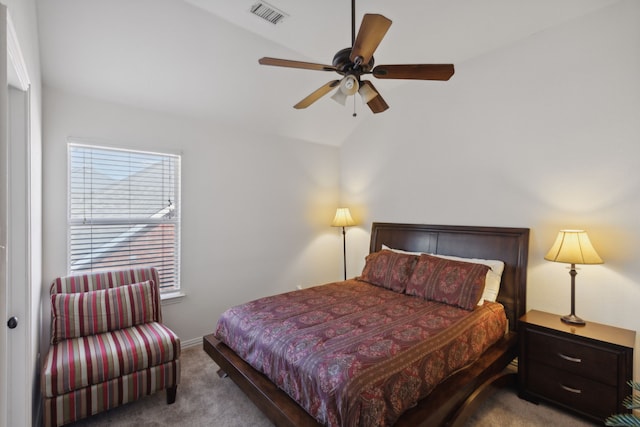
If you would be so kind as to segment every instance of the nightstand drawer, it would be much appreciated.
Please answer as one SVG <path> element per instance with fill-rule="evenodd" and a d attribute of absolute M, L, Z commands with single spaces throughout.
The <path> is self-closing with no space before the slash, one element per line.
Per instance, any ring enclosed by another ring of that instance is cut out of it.
<path fill-rule="evenodd" d="M 559 369 L 579 375 L 586 378 L 613 386 L 618 386 L 618 379 L 619 353 L 608 350 L 604 348 L 589 345 L 578 341 L 533 330 L 529 330 L 527 334 L 527 346 L 531 360 L 541 362 Z"/>
<path fill-rule="evenodd" d="M 581 412 L 597 416 L 603 419 L 612 414 L 618 404 L 616 387 L 609 386 L 577 375 L 536 362 L 532 361 L 528 387 L 531 392 L 541 395 Z"/>
<path fill-rule="evenodd" d="M 519 319 L 520 348 L 518 364 L 519 396 L 537 402 L 542 400 L 560 405 L 569 410 L 573 410 L 601 424 L 605 418 L 615 413 L 629 412 L 622 404 L 623 399 L 632 392 L 626 381 L 633 379 L 633 352 L 635 344 L 635 332 L 633 331 L 591 322 L 579 327 L 562 322 L 559 315 L 532 310 Z"/>

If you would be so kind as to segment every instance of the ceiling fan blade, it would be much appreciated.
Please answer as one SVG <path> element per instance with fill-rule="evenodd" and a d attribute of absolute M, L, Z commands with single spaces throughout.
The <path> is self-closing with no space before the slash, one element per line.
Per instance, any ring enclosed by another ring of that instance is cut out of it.
<path fill-rule="evenodd" d="M 335 67 L 328 65 L 307 62 L 282 59 L 268 57 L 260 58 L 258 62 L 262 65 L 278 66 L 283 67 L 306 69 L 324 71 L 336 71 Z"/>
<path fill-rule="evenodd" d="M 361 63 L 367 64 L 391 25 L 392 21 L 382 15 L 376 14 L 365 14 L 351 52 L 350 59 L 354 63 L 358 57 L 361 57 Z"/>
<path fill-rule="evenodd" d="M 306 108 L 312 104 L 326 94 L 339 85 L 340 80 L 334 80 L 327 83 L 315 91 L 299 102 L 293 107 L 296 109 L 302 109 Z"/>
<path fill-rule="evenodd" d="M 380 65 L 375 67 L 371 72 L 375 77 L 383 79 L 406 79 L 429 80 L 440 80 L 444 81 L 449 80 L 454 73 L 454 64 L 404 64 L 402 65 Z"/>
<path fill-rule="evenodd" d="M 389 107 L 372 83 L 369 81 L 362 81 L 362 84 L 368 86 L 378 94 L 377 96 L 370 100 L 367 104 L 373 113 L 379 113 L 384 111 L 388 109 Z"/>

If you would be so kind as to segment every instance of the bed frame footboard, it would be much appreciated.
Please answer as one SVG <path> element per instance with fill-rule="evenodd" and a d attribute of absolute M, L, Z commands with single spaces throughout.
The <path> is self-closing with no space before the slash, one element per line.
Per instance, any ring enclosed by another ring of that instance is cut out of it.
<path fill-rule="evenodd" d="M 427 427 L 442 426 L 461 427 L 484 400 L 498 388 L 510 385 L 515 381 L 515 375 L 502 372 L 517 355 L 517 335 L 512 331 L 490 348 L 473 364 L 451 376 L 437 387 L 427 398 L 419 402 L 417 406 L 404 413 L 395 425 L 399 427 L 407 427 L 422 426 Z M 203 337 L 203 349 L 240 388 L 265 415 L 272 422 L 279 427 L 316 427 L 321 425 L 284 392 L 278 388 L 263 374 L 257 371 L 239 357 L 226 345 L 211 334 Z"/>

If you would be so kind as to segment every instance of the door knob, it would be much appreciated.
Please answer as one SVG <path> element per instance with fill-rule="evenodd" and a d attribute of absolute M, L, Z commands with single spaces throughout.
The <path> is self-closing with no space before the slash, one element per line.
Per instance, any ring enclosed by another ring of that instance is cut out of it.
<path fill-rule="evenodd" d="M 17 327 L 18 323 L 18 318 L 14 316 L 13 316 L 8 320 L 7 325 L 10 329 L 14 329 Z"/>

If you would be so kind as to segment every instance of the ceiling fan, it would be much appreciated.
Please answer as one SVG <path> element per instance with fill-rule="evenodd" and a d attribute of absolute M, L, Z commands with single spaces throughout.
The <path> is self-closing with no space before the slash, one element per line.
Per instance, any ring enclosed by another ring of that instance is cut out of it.
<path fill-rule="evenodd" d="M 324 71 L 334 71 L 343 76 L 341 79 L 330 81 L 297 103 L 293 108 L 300 109 L 306 108 L 334 89 L 338 88 L 332 98 L 345 106 L 347 97 L 358 92 L 374 114 L 390 108 L 369 80 L 362 80 L 363 76 L 370 74 L 377 78 L 389 79 L 437 80 L 444 81 L 449 80 L 454 73 L 454 64 L 416 64 L 382 65 L 374 66 L 373 54 L 382 40 L 391 25 L 392 21 L 379 14 L 365 14 L 356 37 L 355 28 L 355 0 L 351 0 L 352 22 L 352 46 L 338 51 L 333 58 L 332 65 L 326 65 L 314 63 L 266 57 L 259 59 L 259 64 L 266 65 Z"/>

